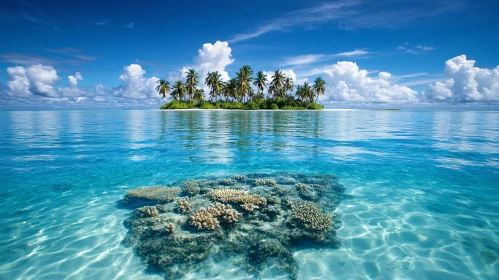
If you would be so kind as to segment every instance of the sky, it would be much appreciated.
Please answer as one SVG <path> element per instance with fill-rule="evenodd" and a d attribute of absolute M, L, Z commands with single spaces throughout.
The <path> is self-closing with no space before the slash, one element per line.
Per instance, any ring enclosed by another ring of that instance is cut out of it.
<path fill-rule="evenodd" d="M 218 71 L 224 79 L 230 79 L 242 65 L 250 65 L 255 72 L 262 71 L 269 75 L 276 69 L 281 69 L 298 84 L 309 82 L 320 76 L 326 81 L 326 94 L 319 100 L 329 108 L 401 107 L 422 108 L 499 108 L 499 0 L 406 0 L 402 1 L 386 0 L 318 1 L 314 0 L 192 1 L 121 0 L 115 1 L 2 0 L 0 4 L 0 87 L 0 109 L 154 108 L 166 102 L 155 90 L 158 78 L 172 81 L 185 79 L 185 69 L 194 68 L 199 72 L 202 82 L 209 71 Z"/>

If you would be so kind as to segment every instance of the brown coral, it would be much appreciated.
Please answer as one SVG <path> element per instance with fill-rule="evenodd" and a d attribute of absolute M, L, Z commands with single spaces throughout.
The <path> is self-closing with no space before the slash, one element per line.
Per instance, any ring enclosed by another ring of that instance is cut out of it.
<path fill-rule="evenodd" d="M 332 225 L 332 214 L 327 214 L 322 212 L 315 203 L 307 202 L 300 202 L 292 205 L 292 218 L 298 221 L 301 225 L 307 229 L 318 231 L 328 230 Z"/>
<path fill-rule="evenodd" d="M 245 195 L 245 192 L 240 190 L 230 189 L 216 189 L 218 190 L 213 190 L 207 193 L 208 196 L 212 199 L 216 201 L 224 202 L 225 203 L 230 202 L 234 202 L 235 198 L 240 196 Z"/>
<path fill-rule="evenodd" d="M 304 190 L 308 191 L 311 190 L 311 187 L 308 185 L 302 183 L 299 183 L 295 184 L 295 187 L 299 190 Z"/>
<path fill-rule="evenodd" d="M 186 213 L 190 212 L 191 208 L 191 205 L 186 199 L 180 198 L 177 203 L 177 210 L 181 213 Z"/>
<path fill-rule="evenodd" d="M 159 215 L 158 209 L 154 206 L 145 206 L 143 207 L 137 208 L 135 211 L 136 214 L 141 217 L 153 217 Z"/>
<path fill-rule="evenodd" d="M 208 208 L 208 212 L 209 212 L 215 217 L 220 217 L 222 222 L 227 223 L 233 223 L 238 222 L 238 217 L 243 216 L 229 205 L 227 205 L 220 203 L 214 203 L 216 204 L 212 205 Z"/>
<path fill-rule="evenodd" d="M 129 190 L 126 192 L 125 201 L 136 198 L 143 199 L 158 201 L 163 202 L 172 202 L 177 196 L 180 190 L 179 188 L 174 188 L 159 186 L 155 186 L 153 187 L 133 189 L 135 190 Z"/>
<path fill-rule="evenodd" d="M 220 201 L 226 203 L 248 204 L 252 204 L 258 207 L 253 207 L 253 209 L 260 208 L 257 206 L 265 207 L 268 201 L 264 197 L 254 194 L 247 194 L 243 191 L 231 189 L 218 189 L 208 192 L 209 197 L 216 201 Z"/>
<path fill-rule="evenodd" d="M 175 233 L 174 232 L 175 225 L 172 223 L 168 223 L 165 228 L 166 228 L 166 232 L 170 233 L 171 234 Z"/>
<path fill-rule="evenodd" d="M 255 185 L 259 186 L 262 185 L 275 185 L 276 183 L 277 182 L 273 179 L 256 179 L 255 181 Z"/>
<path fill-rule="evenodd" d="M 190 224 L 201 230 L 204 229 L 210 230 L 214 230 L 219 227 L 219 221 L 209 212 L 205 208 L 201 208 L 198 212 L 195 213 L 190 216 Z"/>
<path fill-rule="evenodd" d="M 248 212 L 252 212 L 256 209 L 260 209 L 259 208 L 257 205 L 250 203 L 246 203 L 241 205 L 241 208 Z"/>

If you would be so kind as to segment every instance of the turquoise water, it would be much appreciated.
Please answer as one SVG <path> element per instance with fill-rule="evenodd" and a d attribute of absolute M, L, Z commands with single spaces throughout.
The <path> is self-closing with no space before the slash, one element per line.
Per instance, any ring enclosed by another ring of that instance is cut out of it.
<path fill-rule="evenodd" d="M 304 173 L 334 173 L 353 198 L 342 201 L 336 211 L 344 223 L 337 233 L 342 246 L 338 249 L 306 249 L 297 251 L 294 256 L 299 265 L 298 279 L 497 279 L 499 270 L 499 112 L 332 111 L 312 112 L 158 111 L 40 111 L 36 112 L 0 112 L 0 198 L 0 279 L 162 279 L 157 275 L 146 272 L 138 257 L 122 243 L 127 231 L 122 222 L 132 213 L 116 205 L 126 190 L 142 186 L 162 185 L 176 181 L 205 176 L 224 176 L 236 173 L 289 171 Z M 248 277 L 237 273 L 231 263 L 214 263 L 210 271 L 195 271 L 188 274 L 191 279 Z"/>

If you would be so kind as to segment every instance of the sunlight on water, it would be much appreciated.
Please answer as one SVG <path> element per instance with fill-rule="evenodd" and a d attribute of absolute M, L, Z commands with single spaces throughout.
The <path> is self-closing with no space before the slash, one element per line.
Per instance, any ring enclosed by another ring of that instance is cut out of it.
<path fill-rule="evenodd" d="M 143 186 L 163 185 L 192 178 L 260 172 L 296 172 L 304 174 L 335 174 L 351 198 L 342 200 L 335 212 L 343 222 L 336 235 L 341 244 L 338 249 L 306 248 L 296 251 L 293 256 L 298 265 L 298 279 L 495 279 L 499 272 L 499 113 L 489 112 L 325 111 L 321 112 L 147 111 L 42 111 L 38 112 L 0 112 L 0 145 L 2 149 L 0 161 L 2 204 L 0 208 L 0 279 L 162 279 L 159 275 L 148 271 L 131 249 L 122 245 L 127 232 L 123 223 L 131 214 L 131 210 L 118 207 L 118 202 L 128 190 Z M 186 278 L 243 279 L 249 277 L 234 266 L 235 255 L 223 260 L 213 260 L 212 268 L 187 271 Z M 272 278 L 271 267 L 263 277 Z"/>

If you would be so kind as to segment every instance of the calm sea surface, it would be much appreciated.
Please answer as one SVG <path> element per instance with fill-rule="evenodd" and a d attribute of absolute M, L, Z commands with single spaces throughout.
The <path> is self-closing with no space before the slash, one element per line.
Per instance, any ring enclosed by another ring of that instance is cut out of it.
<path fill-rule="evenodd" d="M 304 173 L 334 173 L 353 198 L 342 201 L 336 211 L 344 223 L 337 235 L 342 244 L 339 249 L 314 249 L 297 251 L 294 256 L 299 265 L 298 279 L 499 279 L 499 112 L 324 111 L 320 112 L 158 111 L 149 111 L 66 111 L 0 112 L 0 279 L 160 279 L 158 275 L 146 273 L 139 259 L 121 243 L 127 231 L 122 223 L 132 211 L 117 207 L 117 202 L 127 189 L 156 185 L 205 176 L 225 176 L 236 173 L 290 171 Z M 234 275 L 230 264 L 213 264 L 211 273 L 191 272 L 192 279 L 211 277 L 226 279 Z"/>

